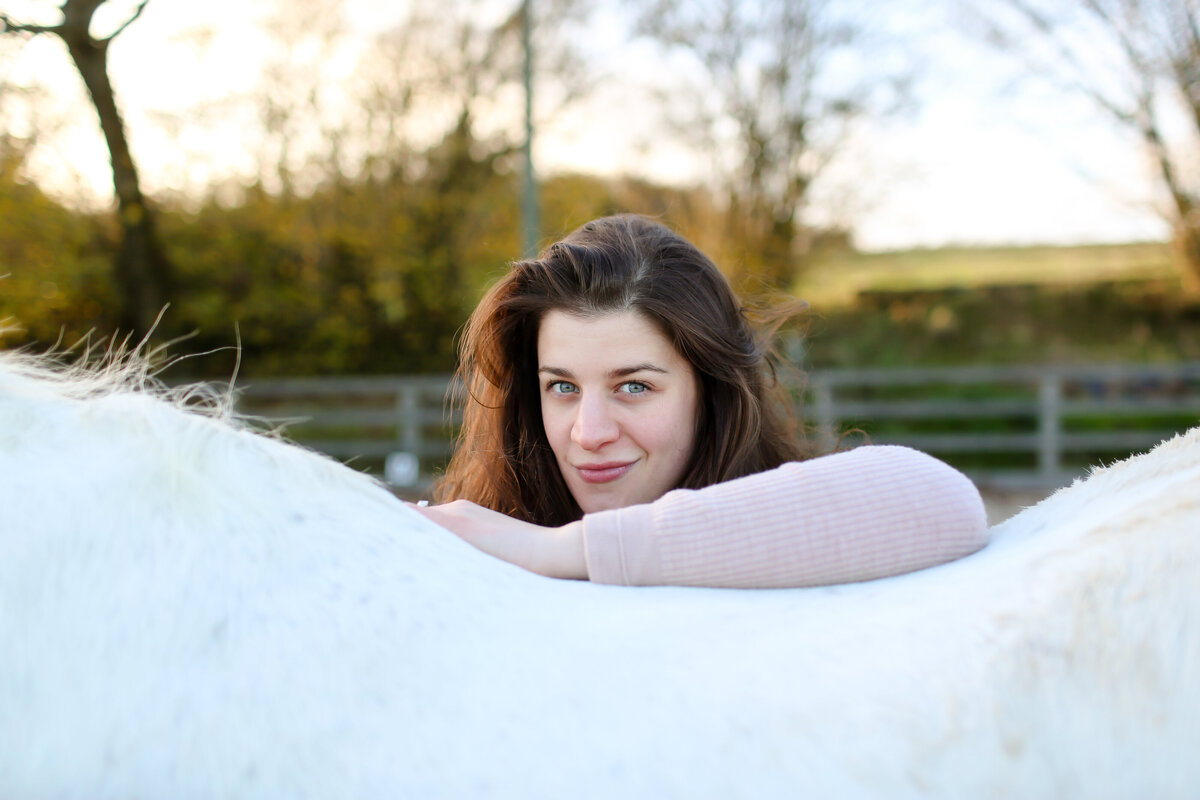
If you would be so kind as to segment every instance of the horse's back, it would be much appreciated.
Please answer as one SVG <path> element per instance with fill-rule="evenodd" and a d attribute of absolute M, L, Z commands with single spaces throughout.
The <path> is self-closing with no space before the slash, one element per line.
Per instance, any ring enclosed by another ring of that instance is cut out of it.
<path fill-rule="evenodd" d="M 892 579 L 819 589 L 756 592 L 673 588 L 629 589 L 543 579 L 489 558 L 425 521 L 367 478 L 324 458 L 134 392 L 76 398 L 33 377 L 7 376 L 0 365 L 0 796 L 615 796 L 1009 796 L 1013 795 L 1188 796 L 1200 787 L 1189 746 L 1200 734 L 1200 598 L 1191 577 L 1200 561 L 1200 437 L 1195 433 L 1071 488 L 999 527 L 989 548 L 956 563 Z"/>

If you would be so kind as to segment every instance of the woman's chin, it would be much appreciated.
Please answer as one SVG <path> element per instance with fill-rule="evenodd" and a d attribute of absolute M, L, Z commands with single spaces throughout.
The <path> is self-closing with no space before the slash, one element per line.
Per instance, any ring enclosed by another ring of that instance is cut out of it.
<path fill-rule="evenodd" d="M 621 499 L 608 497 L 602 498 L 598 498 L 591 497 L 585 499 L 581 502 L 577 500 L 583 513 L 588 514 L 611 510 L 624 507 L 629 504 Z"/>
<path fill-rule="evenodd" d="M 641 502 L 622 486 L 620 491 L 614 486 L 608 491 L 597 491 L 596 487 L 585 487 L 575 494 L 576 501 L 585 514 L 594 513 L 622 508 Z"/>

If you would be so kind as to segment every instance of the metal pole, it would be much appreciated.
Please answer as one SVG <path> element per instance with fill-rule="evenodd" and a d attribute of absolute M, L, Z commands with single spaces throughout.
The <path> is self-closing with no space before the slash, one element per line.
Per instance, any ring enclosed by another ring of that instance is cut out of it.
<path fill-rule="evenodd" d="M 531 31 L 532 27 L 532 0 L 522 0 L 522 34 L 524 50 L 525 130 L 524 154 L 525 160 L 522 215 L 523 231 L 523 244 L 525 256 L 531 258 L 537 255 L 539 238 L 540 218 L 532 151 L 533 131 L 533 86 L 532 71 L 533 52 Z"/>
<path fill-rule="evenodd" d="M 1050 371 L 1042 377 L 1039 389 L 1039 448 L 1038 461 L 1039 471 L 1044 482 L 1048 485 L 1058 485 L 1061 480 L 1061 464 L 1060 460 L 1062 423 L 1061 414 L 1062 378 L 1057 374 Z"/>
<path fill-rule="evenodd" d="M 815 418 L 817 425 L 817 439 L 821 454 L 832 452 L 836 444 L 839 423 L 835 416 L 834 390 L 832 384 L 827 380 L 817 376 L 814 380 L 813 391 Z"/>

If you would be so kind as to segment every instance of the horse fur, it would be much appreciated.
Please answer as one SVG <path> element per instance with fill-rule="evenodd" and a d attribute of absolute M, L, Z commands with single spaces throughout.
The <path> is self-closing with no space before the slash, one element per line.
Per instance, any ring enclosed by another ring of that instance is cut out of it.
<path fill-rule="evenodd" d="M 61 374 L 29 360 L 0 356 L 0 798 L 584 797 L 1191 797 L 1200 793 L 1200 585 L 1200 428 L 1089 476 L 993 529 L 990 545 L 971 557 L 923 572 L 859 584 L 776 591 L 613 587 L 543 578 L 491 559 L 412 512 L 374 481 L 319 455 L 233 425 L 218 405 L 215 417 L 194 414 L 121 375 Z"/>

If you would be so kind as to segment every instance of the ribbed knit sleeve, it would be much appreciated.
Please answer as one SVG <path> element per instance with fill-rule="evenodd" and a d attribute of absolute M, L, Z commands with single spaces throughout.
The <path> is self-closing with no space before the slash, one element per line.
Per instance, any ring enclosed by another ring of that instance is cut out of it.
<path fill-rule="evenodd" d="M 590 581 L 628 585 L 681 585 L 741 588 L 784 588 L 863 581 L 917 570 L 960 558 L 981 549 L 987 542 L 986 514 L 977 489 L 967 477 L 938 459 L 909 448 L 894 446 L 867 446 L 794 464 L 698 490 L 674 490 L 652 503 L 585 515 L 582 522 L 585 554 Z"/>

